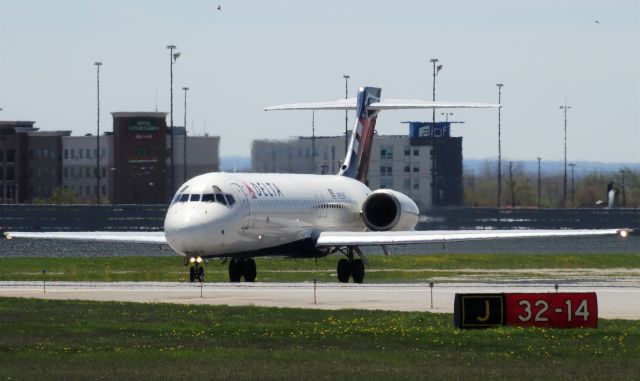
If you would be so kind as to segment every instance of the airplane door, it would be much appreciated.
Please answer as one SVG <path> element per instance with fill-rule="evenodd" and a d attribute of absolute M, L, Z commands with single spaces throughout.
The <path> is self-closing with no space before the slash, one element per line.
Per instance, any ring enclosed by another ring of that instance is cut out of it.
<path fill-rule="evenodd" d="M 242 205 L 242 225 L 241 229 L 245 230 L 249 228 L 250 218 L 251 216 L 250 205 L 247 193 L 243 189 L 241 186 L 235 183 L 231 183 L 232 187 L 237 196 L 240 200 Z"/>

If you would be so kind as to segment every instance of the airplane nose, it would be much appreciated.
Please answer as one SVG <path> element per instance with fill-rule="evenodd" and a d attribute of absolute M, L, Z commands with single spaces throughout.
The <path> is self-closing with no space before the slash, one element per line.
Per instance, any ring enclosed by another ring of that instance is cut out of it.
<path fill-rule="evenodd" d="M 165 236 L 170 246 L 176 251 L 185 253 L 202 250 L 205 240 L 207 234 L 206 229 L 205 222 L 196 210 L 185 210 L 178 213 L 168 213 L 165 222 Z"/>

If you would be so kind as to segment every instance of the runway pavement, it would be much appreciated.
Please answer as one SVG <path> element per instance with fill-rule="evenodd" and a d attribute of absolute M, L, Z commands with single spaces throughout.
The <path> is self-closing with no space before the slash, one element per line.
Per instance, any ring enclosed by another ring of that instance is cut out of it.
<path fill-rule="evenodd" d="M 534 292 L 555 292 L 553 284 L 528 280 L 505 283 L 439 283 L 434 285 L 432 298 L 429 284 L 410 283 L 396 284 L 349 284 L 317 283 L 314 303 L 314 283 L 254 283 L 250 284 L 210 283 L 199 284 L 164 282 L 50 282 L 45 285 L 41 282 L 0 282 L 0 297 L 22 297 L 52 299 L 72 299 L 106 301 L 126 301 L 130 302 L 200 304 L 245 306 L 249 305 L 275 307 L 331 309 L 371 309 L 409 311 L 427 311 L 445 313 L 452 313 L 455 293 Z M 599 317 L 640 320 L 640 285 L 614 281 L 578 282 L 560 287 L 560 291 L 569 292 L 595 291 L 598 297 Z"/>

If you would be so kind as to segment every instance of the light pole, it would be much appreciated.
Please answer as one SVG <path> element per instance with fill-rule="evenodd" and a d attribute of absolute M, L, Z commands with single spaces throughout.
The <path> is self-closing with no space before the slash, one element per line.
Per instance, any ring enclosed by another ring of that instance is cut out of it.
<path fill-rule="evenodd" d="M 566 104 L 566 97 L 565 99 L 565 105 L 558 107 L 563 110 L 564 116 L 564 166 L 563 189 L 563 206 L 566 206 L 567 192 L 567 110 L 572 108 Z"/>
<path fill-rule="evenodd" d="M 345 156 L 346 158 L 348 147 L 348 112 L 349 111 L 345 110 Z M 345 80 L 345 99 L 348 99 L 348 81 L 350 77 L 350 76 L 346 74 L 342 76 Z"/>
<path fill-rule="evenodd" d="M 441 115 L 445 116 L 445 122 L 448 122 L 449 115 L 455 115 L 452 113 L 441 113 Z"/>
<path fill-rule="evenodd" d="M 166 49 L 169 49 L 170 53 L 170 189 L 170 193 L 169 197 L 172 197 L 173 193 L 175 189 L 174 182 L 174 145 L 173 104 L 173 66 L 180 54 L 179 52 L 173 53 L 177 46 L 173 45 L 167 45 Z"/>
<path fill-rule="evenodd" d="M 541 157 L 537 157 L 538 163 L 538 173 L 537 192 L 537 205 L 539 209 L 541 205 L 541 162 L 542 158 Z"/>
<path fill-rule="evenodd" d="M 183 149 L 184 153 L 184 164 L 183 162 L 184 170 L 184 182 L 188 181 L 187 180 L 187 125 L 187 91 L 190 89 L 186 86 L 181 88 L 184 90 L 184 145 Z"/>
<path fill-rule="evenodd" d="M 97 126 L 96 143 L 97 147 L 96 152 L 96 179 L 97 183 L 96 198 L 96 204 L 99 205 L 101 204 L 101 195 L 100 182 L 101 178 L 100 167 L 100 68 L 103 62 L 93 62 L 96 67 L 97 83 Z"/>
<path fill-rule="evenodd" d="M 569 165 L 571 168 L 571 202 L 573 208 L 574 200 L 574 167 L 577 165 L 574 163 L 570 163 Z"/>
<path fill-rule="evenodd" d="M 435 81 L 436 77 L 439 72 L 443 67 L 443 65 L 439 65 L 435 66 L 438 61 L 438 59 L 437 58 L 433 58 L 429 60 L 433 65 L 433 82 L 432 97 L 432 101 L 435 102 L 435 91 L 436 93 Z M 432 113 L 432 123 L 435 124 L 435 108 L 433 108 Z"/>
<path fill-rule="evenodd" d="M 622 176 L 622 207 L 626 207 L 626 200 L 625 181 L 625 169 L 621 169 L 620 171 Z"/>
<path fill-rule="evenodd" d="M 498 110 L 498 177 L 497 200 L 496 202 L 498 210 L 501 206 L 501 183 L 502 185 L 501 178 L 501 106 Z M 503 86 L 502 82 L 495 85 L 498 87 L 498 100 L 499 106 L 501 103 L 501 90 Z"/>

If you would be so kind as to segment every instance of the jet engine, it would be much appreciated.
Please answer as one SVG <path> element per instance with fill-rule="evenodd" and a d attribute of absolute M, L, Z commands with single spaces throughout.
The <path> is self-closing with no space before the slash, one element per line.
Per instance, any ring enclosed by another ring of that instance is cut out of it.
<path fill-rule="evenodd" d="M 388 189 L 382 189 L 372 192 L 363 203 L 362 214 L 365 225 L 372 231 L 407 230 L 413 230 L 418 222 L 419 212 L 418 208 L 414 201 L 407 196 L 399 192 Z"/>

